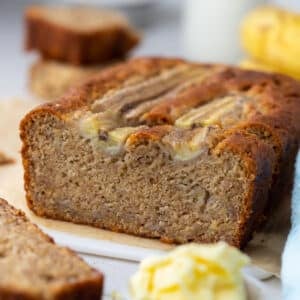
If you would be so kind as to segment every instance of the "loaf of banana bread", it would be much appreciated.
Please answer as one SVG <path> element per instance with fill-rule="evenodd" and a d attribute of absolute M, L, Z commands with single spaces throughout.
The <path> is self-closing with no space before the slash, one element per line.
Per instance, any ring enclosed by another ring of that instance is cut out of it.
<path fill-rule="evenodd" d="M 25 13 L 26 39 L 26 47 L 28 50 L 35 49 L 39 51 L 44 58 L 59 60 L 78 65 L 78 64 L 101 63 L 125 56 L 139 41 L 139 36 L 135 30 L 130 26 L 126 18 L 117 12 L 90 7 L 74 6 L 56 6 L 34 5 L 28 7 Z"/>
<path fill-rule="evenodd" d="M 81 86 L 72 90 L 55 103 L 40 106 L 28 114 L 21 123 L 22 153 L 25 172 L 25 188 L 29 207 L 39 216 L 85 224 L 174 243 L 225 241 L 237 247 L 244 246 L 273 204 L 286 174 L 285 168 L 293 163 L 300 136 L 300 84 L 284 75 L 267 74 L 219 65 L 197 64 L 178 59 L 152 58 L 138 58 L 103 71 Z"/>
<path fill-rule="evenodd" d="M 73 300 L 77 299 L 88 300 L 98 300 L 101 298 L 103 277 L 100 273 L 92 269 L 69 249 L 56 246 L 50 237 L 46 235 L 35 225 L 28 221 L 23 212 L 16 209 L 11 206 L 4 200 L 0 198 L 0 299 L 4 300 L 13 299 L 24 300 L 51 300 L 66 299 Z"/>

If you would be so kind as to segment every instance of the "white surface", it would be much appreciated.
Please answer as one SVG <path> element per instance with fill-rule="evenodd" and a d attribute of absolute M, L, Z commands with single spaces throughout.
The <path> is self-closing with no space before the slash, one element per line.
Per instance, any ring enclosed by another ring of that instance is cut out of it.
<path fill-rule="evenodd" d="M 105 275 L 105 280 L 104 285 L 105 283 L 104 293 L 105 299 L 111 299 L 112 292 L 117 292 L 123 296 L 121 300 L 129 299 L 128 290 L 128 283 L 130 276 L 134 274 L 138 267 L 138 263 L 134 263 L 129 261 L 123 260 L 119 260 L 108 258 L 90 255 L 81 255 L 90 265 L 97 269 L 101 270 Z"/>
<path fill-rule="evenodd" d="M 62 2 L 74 4 L 93 4 L 109 6 L 117 6 L 115 5 L 124 6 L 128 6 L 128 7 L 145 5 L 150 4 L 150 3 L 156 1 L 154 0 L 63 0 Z"/>
<path fill-rule="evenodd" d="M 235 63 L 241 59 L 243 54 L 240 44 L 240 38 L 239 29 L 241 21 L 247 12 L 257 6 L 265 3 L 265 0 L 229 0 L 225 1 L 215 0 L 206 1 L 192 0 L 185 1 L 184 10 L 183 30 L 184 36 L 184 54 L 194 60 L 213 62 Z"/>
<path fill-rule="evenodd" d="M 147 257 L 151 255 L 158 255 L 163 253 L 163 251 L 156 250 L 133 246 L 126 245 L 121 243 L 117 243 L 112 241 L 102 240 L 96 240 L 94 239 L 81 237 L 67 233 L 51 230 L 46 227 L 41 226 L 44 231 L 55 239 L 56 242 L 61 245 L 70 247 L 74 250 L 81 253 L 95 255 L 117 259 L 127 260 L 134 262 L 138 262 Z"/>
<path fill-rule="evenodd" d="M 295 11 L 300 12 L 300 1 L 298 0 L 273 0 L 275 1 L 270 1 L 268 2 L 273 2 L 273 3 L 281 6 L 287 9 L 290 9 Z"/>

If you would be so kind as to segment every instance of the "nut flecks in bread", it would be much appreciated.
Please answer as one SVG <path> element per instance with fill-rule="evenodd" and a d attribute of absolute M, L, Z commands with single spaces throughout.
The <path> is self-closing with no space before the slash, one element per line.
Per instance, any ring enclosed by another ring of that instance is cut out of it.
<path fill-rule="evenodd" d="M 159 239 L 169 242 L 184 243 L 189 241 L 208 242 L 224 240 L 238 247 L 243 247 L 261 221 L 270 202 L 269 195 L 279 179 L 286 162 L 293 159 L 300 137 L 300 125 L 296 118 L 299 113 L 300 88 L 298 83 L 284 76 L 260 73 L 219 65 L 202 65 L 177 59 L 141 58 L 113 67 L 94 77 L 90 81 L 65 95 L 59 102 L 40 107 L 28 114 L 21 123 L 22 151 L 25 174 L 25 186 L 29 207 L 39 215 Z"/>

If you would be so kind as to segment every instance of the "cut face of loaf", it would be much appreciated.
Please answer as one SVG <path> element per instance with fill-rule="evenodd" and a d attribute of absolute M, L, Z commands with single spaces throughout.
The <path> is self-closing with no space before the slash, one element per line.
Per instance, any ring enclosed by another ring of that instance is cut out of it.
<path fill-rule="evenodd" d="M 193 64 L 178 59 L 136 59 L 103 72 L 89 82 L 63 97 L 60 102 L 40 107 L 28 114 L 21 123 L 22 152 L 25 171 L 25 186 L 29 207 L 40 216 L 75 222 L 152 238 L 158 238 L 168 242 L 184 243 L 192 241 L 209 242 L 224 240 L 233 245 L 241 247 L 248 241 L 253 231 L 261 221 L 270 202 L 269 196 L 281 173 L 287 159 L 292 160 L 299 137 L 299 125 L 297 118 L 300 90 L 298 83 L 283 76 L 244 71 L 230 67 Z"/>
<path fill-rule="evenodd" d="M 103 279 L 101 274 L 91 268 L 78 257 L 69 249 L 56 246 L 53 242 L 51 238 L 46 235 L 33 224 L 29 222 L 23 213 L 9 205 L 5 200 L 0 199 L 0 299 L 41 300 L 75 299 L 98 300 L 101 298 L 102 286 Z"/>
<path fill-rule="evenodd" d="M 38 50 L 44 58 L 62 61 L 77 65 L 84 64 L 94 64 L 106 62 L 110 62 L 111 60 L 124 57 L 127 53 L 139 43 L 139 36 L 135 30 L 131 27 L 127 19 L 122 15 L 117 12 L 94 8 L 70 6 L 32 5 L 27 8 L 25 14 L 26 36 L 26 48 L 29 50 Z"/>

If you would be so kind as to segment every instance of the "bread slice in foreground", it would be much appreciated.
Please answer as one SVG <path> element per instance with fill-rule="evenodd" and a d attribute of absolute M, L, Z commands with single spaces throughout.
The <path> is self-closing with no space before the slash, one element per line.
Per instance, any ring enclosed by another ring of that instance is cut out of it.
<path fill-rule="evenodd" d="M 30 73 L 30 83 L 29 81 L 30 88 L 34 94 L 44 100 L 52 100 L 57 98 L 63 95 L 68 89 L 86 79 L 90 76 L 98 72 L 106 66 L 103 65 L 93 66 L 75 66 L 68 64 L 64 64 L 59 62 L 46 60 L 41 60 L 34 63 L 31 68 Z"/>
<path fill-rule="evenodd" d="M 125 17 L 114 11 L 104 10 L 91 7 L 34 5 L 28 7 L 25 14 L 26 38 L 26 48 L 29 50 L 35 49 L 39 51 L 44 58 L 59 60 L 77 65 L 80 64 L 101 63 L 110 61 L 117 58 L 124 57 L 139 41 L 139 37 L 135 30 L 131 27 Z"/>
<path fill-rule="evenodd" d="M 104 71 L 80 87 L 69 92 L 58 102 L 39 107 L 28 114 L 21 123 L 22 153 L 25 172 L 25 188 L 29 207 L 40 216 L 80 223 L 146 237 L 157 238 L 167 242 L 183 243 L 190 242 L 212 242 L 223 240 L 238 247 L 244 246 L 276 200 L 272 195 L 277 194 L 280 186 L 285 179 L 285 167 L 293 163 L 299 140 L 299 108 L 300 90 L 299 83 L 287 77 L 242 70 L 233 67 L 197 64 L 176 59 L 142 58 L 136 59 Z"/>
<path fill-rule="evenodd" d="M 0 198 L 0 299 L 26 299 L 35 300 L 73 299 L 100 300 L 102 291 L 103 278 L 101 274 L 91 268 L 78 257 L 75 253 L 68 249 L 56 246 L 51 238 L 46 235 L 35 225 L 28 221 L 23 212 L 12 207 L 4 200 Z"/>

